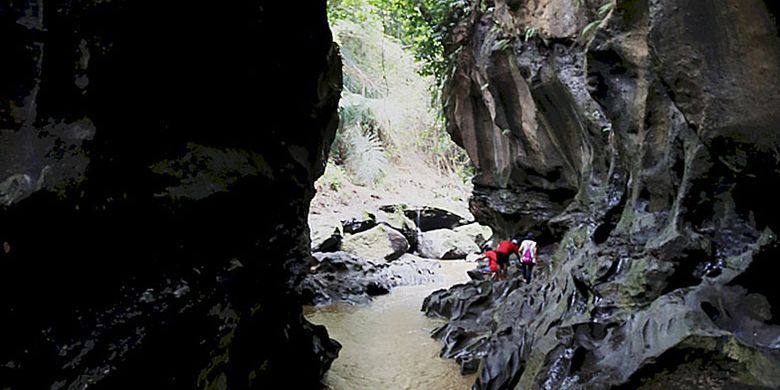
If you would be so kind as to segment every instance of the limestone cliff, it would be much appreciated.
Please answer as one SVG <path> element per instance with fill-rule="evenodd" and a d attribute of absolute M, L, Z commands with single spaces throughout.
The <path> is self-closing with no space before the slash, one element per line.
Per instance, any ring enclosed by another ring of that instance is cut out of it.
<path fill-rule="evenodd" d="M 570 0 L 498 1 L 472 5 L 470 13 L 448 32 L 447 47 L 456 64 L 445 87 L 444 102 L 450 131 L 479 168 L 471 208 L 476 218 L 506 236 L 533 230 L 548 247 L 530 287 L 515 282 L 466 285 L 432 295 L 424 305 L 429 313 L 452 319 L 438 334 L 446 341 L 445 355 L 457 358 L 466 368 L 482 362 L 476 388 L 601 388 L 624 385 L 630 388 L 677 378 L 682 386 L 720 386 L 739 384 L 780 387 L 780 297 L 773 287 L 778 251 L 778 206 L 768 187 L 780 179 L 780 130 L 780 46 L 771 2 L 744 0 L 699 2 L 662 0 L 602 2 Z"/>
<path fill-rule="evenodd" d="M 0 388 L 154 388 L 260 388 L 272 382 L 314 388 L 339 349 L 323 329 L 304 320 L 293 288 L 301 279 L 309 248 L 306 220 L 314 181 L 321 174 L 337 123 L 336 109 L 341 87 L 341 65 L 326 21 L 325 2 L 231 1 L 209 4 L 162 1 L 54 1 L 31 0 L 0 3 L 0 162 L 0 314 Z"/>

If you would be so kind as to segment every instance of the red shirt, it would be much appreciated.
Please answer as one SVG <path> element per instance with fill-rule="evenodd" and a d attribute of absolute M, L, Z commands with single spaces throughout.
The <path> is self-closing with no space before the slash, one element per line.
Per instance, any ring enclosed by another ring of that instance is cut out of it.
<path fill-rule="evenodd" d="M 487 250 L 489 251 L 486 251 L 485 255 L 489 260 L 489 267 L 493 272 L 497 272 L 499 267 L 498 268 L 497 257 L 496 252 L 492 250 Z"/>
<path fill-rule="evenodd" d="M 511 242 L 512 241 L 502 241 L 496 250 L 496 252 L 500 252 L 508 255 L 512 253 L 514 253 L 519 257 L 520 257 L 519 252 L 519 247 Z"/>

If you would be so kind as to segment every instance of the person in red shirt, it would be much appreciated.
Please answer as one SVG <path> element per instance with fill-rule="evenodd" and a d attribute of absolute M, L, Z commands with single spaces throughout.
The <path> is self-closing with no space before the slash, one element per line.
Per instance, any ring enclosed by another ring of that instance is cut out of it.
<path fill-rule="evenodd" d="M 499 280 L 506 279 L 507 270 L 509 263 L 509 257 L 513 252 L 520 260 L 519 245 L 518 247 L 519 242 L 517 239 L 513 239 L 510 241 L 506 240 L 500 243 L 496 251 L 497 261 L 499 268 L 498 277 L 499 275 Z"/>
<path fill-rule="evenodd" d="M 485 258 L 489 260 L 488 266 L 482 268 L 481 271 L 485 273 L 496 273 L 499 269 L 497 261 L 497 255 L 495 251 L 488 247 L 485 253 L 482 258 Z"/>

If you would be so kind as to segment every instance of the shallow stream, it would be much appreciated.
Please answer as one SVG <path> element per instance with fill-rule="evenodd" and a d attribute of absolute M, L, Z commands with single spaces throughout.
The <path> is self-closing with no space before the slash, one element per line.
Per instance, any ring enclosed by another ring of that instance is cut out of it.
<path fill-rule="evenodd" d="M 378 297 L 368 305 L 337 304 L 317 309 L 304 308 L 307 319 L 316 324 L 326 325 L 331 336 L 344 346 L 326 376 L 325 382 L 330 388 L 339 390 L 350 389 L 469 389 L 475 379 L 475 375 L 461 376 L 456 361 L 438 357 L 443 344 L 430 337 L 430 331 L 443 324 L 443 320 L 428 318 L 420 310 L 424 298 L 432 292 L 468 280 L 466 271 L 476 265 L 462 261 L 441 261 L 440 281 L 428 285 L 397 287 L 390 294 Z"/>

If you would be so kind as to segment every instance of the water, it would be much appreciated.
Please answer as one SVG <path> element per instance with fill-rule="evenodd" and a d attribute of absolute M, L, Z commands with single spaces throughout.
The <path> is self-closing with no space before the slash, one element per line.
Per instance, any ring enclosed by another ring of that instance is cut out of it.
<path fill-rule="evenodd" d="M 377 297 L 371 304 L 358 306 L 338 304 L 318 309 L 305 308 L 306 318 L 314 323 L 325 325 L 332 338 L 342 343 L 343 348 L 325 378 L 325 382 L 330 388 L 339 390 L 348 389 L 469 389 L 476 379 L 476 375 L 460 376 L 458 364 L 453 360 L 439 358 L 442 343 L 430 337 L 430 331 L 443 324 L 442 320 L 428 318 L 420 310 L 424 298 L 435 290 L 468 280 L 466 271 L 474 267 L 474 263 L 467 263 L 463 261 L 441 261 L 441 281 L 423 286 L 410 286 L 394 288 L 389 295 Z"/>

